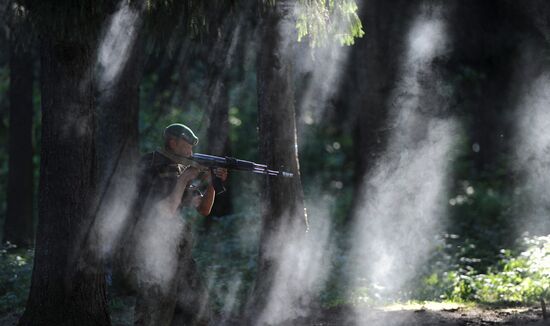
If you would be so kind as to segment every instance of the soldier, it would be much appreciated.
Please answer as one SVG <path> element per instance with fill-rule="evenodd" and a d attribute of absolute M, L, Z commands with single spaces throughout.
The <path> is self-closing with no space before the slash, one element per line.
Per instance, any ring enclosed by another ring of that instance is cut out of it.
<path fill-rule="evenodd" d="M 210 214 L 216 193 L 212 184 L 213 174 L 187 158 L 193 154 L 193 146 L 197 145 L 198 139 L 190 128 L 182 124 L 170 124 L 164 131 L 164 147 L 151 153 L 145 154 L 140 161 L 140 168 L 137 200 L 132 210 L 134 219 L 128 231 L 129 235 L 123 245 L 123 270 L 126 279 L 137 292 L 134 325 L 160 326 L 177 325 L 208 325 L 211 315 L 206 292 L 202 285 L 196 264 L 191 255 L 193 241 L 190 229 L 181 216 L 181 210 L 191 207 L 204 216 Z M 227 169 L 218 168 L 213 171 L 215 176 L 225 181 L 227 177 Z M 195 184 L 198 180 L 207 186 L 203 194 Z"/>

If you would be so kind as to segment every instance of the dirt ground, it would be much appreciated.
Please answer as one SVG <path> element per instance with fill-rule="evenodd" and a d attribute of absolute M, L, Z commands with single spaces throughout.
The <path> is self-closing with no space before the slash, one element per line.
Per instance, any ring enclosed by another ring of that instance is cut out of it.
<path fill-rule="evenodd" d="M 550 326 L 550 320 L 543 320 L 541 307 L 523 307 L 501 308 L 478 306 L 472 307 L 452 305 L 425 304 L 427 305 L 398 305 L 381 308 L 358 308 L 342 307 L 322 310 L 314 317 L 302 318 L 289 323 L 285 323 L 284 326 L 392 326 L 471 326 L 501 325 L 514 326 Z M 0 326 L 15 326 L 20 315 L 13 313 L 0 317 Z M 121 318 L 115 315 L 113 319 L 113 326 L 131 325 L 129 318 Z M 223 325 L 230 326 L 243 324 L 238 320 L 219 320 L 213 323 L 214 326 Z"/>
<path fill-rule="evenodd" d="M 529 325 L 533 326 L 538 325 L 545 325 L 550 326 L 550 320 L 543 320 L 541 307 L 500 308 L 478 307 L 466 307 L 436 308 L 419 306 L 417 307 L 401 307 L 378 309 L 372 309 L 368 308 L 351 311 L 347 309 L 343 311 L 327 311 L 310 325 L 323 326 L 350 325 L 381 326 L 413 326 L 420 325 L 433 326 L 437 325 L 460 326 L 503 325 L 518 326 Z"/>
<path fill-rule="evenodd" d="M 360 308 L 342 307 L 320 311 L 319 316 L 304 318 L 283 325 L 285 326 L 414 326 L 477 326 L 496 325 L 519 326 L 550 326 L 550 320 L 543 320 L 541 307 L 525 307 L 501 308 L 478 306 L 463 306 L 454 304 L 434 304 L 422 305 L 397 305 L 380 308 Z M 237 321 L 233 321 L 230 326 L 242 325 Z"/>

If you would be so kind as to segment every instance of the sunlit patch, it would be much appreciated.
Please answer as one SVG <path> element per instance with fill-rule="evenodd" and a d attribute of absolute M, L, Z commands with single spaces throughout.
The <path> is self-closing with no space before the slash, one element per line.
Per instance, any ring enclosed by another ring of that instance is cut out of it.
<path fill-rule="evenodd" d="M 468 307 L 467 305 L 463 304 L 454 303 L 446 302 L 433 302 L 421 302 L 399 303 L 394 303 L 389 305 L 378 307 L 378 309 L 388 312 L 397 311 L 416 311 L 420 310 L 441 311 L 456 310 Z"/>

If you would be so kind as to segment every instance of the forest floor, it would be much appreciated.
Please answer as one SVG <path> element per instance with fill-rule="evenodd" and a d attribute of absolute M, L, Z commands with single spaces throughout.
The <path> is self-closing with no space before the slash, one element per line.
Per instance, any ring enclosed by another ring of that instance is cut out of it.
<path fill-rule="evenodd" d="M 284 326 L 357 326 L 421 326 L 479 326 L 496 325 L 519 326 L 550 326 L 550 320 L 543 320 L 541 307 L 532 306 L 510 307 L 496 307 L 492 306 L 447 304 L 423 304 L 392 305 L 380 308 L 367 307 L 363 308 L 341 307 L 320 310 L 315 316 L 295 320 L 291 323 L 285 323 Z M 113 314 L 113 326 L 124 326 L 131 325 L 131 312 L 123 309 Z M 20 315 L 16 313 L 11 313 L 0 317 L 0 326 L 15 326 Z M 214 321 L 213 326 L 223 325 L 230 326 L 242 325 L 242 322 L 236 319 Z"/>
<path fill-rule="evenodd" d="M 434 326 L 451 325 L 461 326 L 502 325 L 519 326 L 528 325 L 532 326 L 539 325 L 550 326 L 550 320 L 543 320 L 541 307 L 493 307 L 477 305 L 473 306 L 468 306 L 452 304 L 409 304 L 407 305 L 394 305 L 381 308 L 336 308 L 323 311 L 321 315 L 312 320 L 306 321 L 302 325 L 328 326 L 345 325 L 386 326 L 413 326 L 419 325 Z"/>

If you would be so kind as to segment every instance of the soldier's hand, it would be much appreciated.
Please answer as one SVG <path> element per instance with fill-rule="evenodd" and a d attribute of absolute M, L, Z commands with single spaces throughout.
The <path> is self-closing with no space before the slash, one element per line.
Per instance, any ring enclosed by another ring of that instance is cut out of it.
<path fill-rule="evenodd" d="M 182 174 L 183 175 L 181 176 L 187 180 L 192 180 L 197 178 L 200 172 L 201 171 L 197 168 L 192 166 L 188 166 Z"/>

